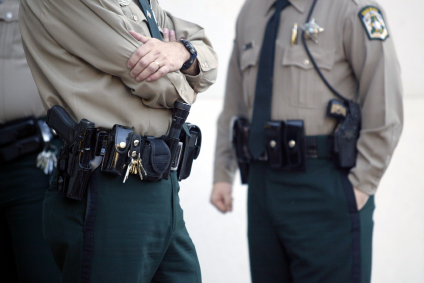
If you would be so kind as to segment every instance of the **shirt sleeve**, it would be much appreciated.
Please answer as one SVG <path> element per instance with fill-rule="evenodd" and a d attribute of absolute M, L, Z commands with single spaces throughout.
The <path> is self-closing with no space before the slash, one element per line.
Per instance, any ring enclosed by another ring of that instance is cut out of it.
<path fill-rule="evenodd" d="M 357 145 L 358 153 L 356 165 L 350 172 L 348 177 L 354 187 L 370 195 L 374 194 L 383 175 L 388 166 L 401 134 L 403 123 L 403 112 L 402 95 L 403 91 L 400 72 L 400 68 L 397 58 L 393 40 L 389 30 L 389 36 L 384 40 L 369 38 L 364 24 L 359 16 L 360 8 L 347 18 L 344 27 L 344 40 L 345 52 L 358 82 L 358 92 L 362 115 L 362 127 Z M 383 12 L 383 18 L 386 18 Z"/>
<path fill-rule="evenodd" d="M 175 101 L 180 98 L 190 104 L 194 102 L 196 95 L 195 91 L 191 88 L 183 74 L 179 71 L 170 73 L 166 76 L 154 82 L 138 82 L 130 76 L 130 71 L 127 66 L 128 59 L 141 44 L 127 31 L 131 30 L 149 36 L 148 29 L 139 21 L 132 21 L 125 16 L 117 1 L 93 0 L 71 0 L 67 1 L 59 0 L 45 0 L 41 12 L 39 19 L 49 34 L 67 51 L 90 64 L 95 68 L 103 72 L 120 78 L 133 94 L 140 97 L 145 105 L 154 108 L 172 108 Z"/>
<path fill-rule="evenodd" d="M 175 17 L 170 13 L 161 9 L 156 0 L 152 0 L 151 2 L 157 18 L 158 23 L 161 28 L 167 28 L 175 31 L 177 40 L 183 38 L 191 42 L 197 51 L 197 56 L 200 72 L 199 74 L 195 76 L 185 75 L 188 82 L 197 94 L 198 93 L 206 91 L 216 80 L 218 72 L 218 58 L 216 53 L 213 49 L 212 45 L 206 35 L 204 28 L 201 27 L 193 23 Z"/>
<path fill-rule="evenodd" d="M 217 125 L 217 134 L 215 154 L 214 173 L 214 183 L 221 182 L 225 182 L 232 183 L 234 179 L 234 175 L 238 167 L 237 161 L 230 137 L 230 123 L 233 116 L 238 115 L 246 116 L 247 110 L 243 99 L 242 78 L 239 59 L 239 53 L 236 40 L 232 53 L 229 65 L 226 85 L 226 89 L 223 110 L 219 117 Z"/>

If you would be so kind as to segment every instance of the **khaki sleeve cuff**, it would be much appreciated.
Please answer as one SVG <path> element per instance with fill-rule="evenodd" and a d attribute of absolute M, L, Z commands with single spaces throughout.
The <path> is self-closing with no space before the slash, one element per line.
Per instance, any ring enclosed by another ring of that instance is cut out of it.
<path fill-rule="evenodd" d="M 214 173 L 213 184 L 223 182 L 232 184 L 234 180 L 235 175 L 235 171 L 233 174 L 231 171 L 232 170 L 227 170 L 222 167 L 223 168 L 215 168 Z"/>
<path fill-rule="evenodd" d="M 218 62 L 216 57 L 211 55 L 210 50 L 203 50 L 209 48 L 209 47 L 191 42 L 195 47 L 197 51 L 197 60 L 199 67 L 199 74 L 193 76 L 189 75 L 185 75 L 188 82 L 195 92 L 198 93 L 206 91 L 212 84 L 216 82 L 217 74 Z"/>
<path fill-rule="evenodd" d="M 377 187 L 380 180 L 381 179 L 375 179 L 374 182 L 364 180 L 361 182 L 355 174 L 356 173 L 351 172 L 348 176 L 348 178 L 351 183 L 353 187 L 369 195 L 375 195 L 376 191 L 377 191 Z"/>

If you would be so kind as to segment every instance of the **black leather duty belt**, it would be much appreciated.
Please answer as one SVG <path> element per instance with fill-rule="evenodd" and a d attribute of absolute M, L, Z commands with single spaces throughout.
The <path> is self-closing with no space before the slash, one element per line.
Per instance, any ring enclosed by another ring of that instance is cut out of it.
<path fill-rule="evenodd" d="M 331 158 L 331 151 L 333 140 L 331 136 L 327 135 L 319 135 L 315 136 L 306 136 L 305 138 L 306 150 L 306 157 L 311 159 L 324 158 Z"/>
<path fill-rule="evenodd" d="M 51 131 L 45 123 L 44 118 L 38 119 L 34 117 L 27 117 L 29 118 L 19 119 L 0 126 L 0 163 L 4 163 L 12 161 L 24 155 L 35 152 L 41 149 L 45 143 L 49 142 L 54 137 Z"/>

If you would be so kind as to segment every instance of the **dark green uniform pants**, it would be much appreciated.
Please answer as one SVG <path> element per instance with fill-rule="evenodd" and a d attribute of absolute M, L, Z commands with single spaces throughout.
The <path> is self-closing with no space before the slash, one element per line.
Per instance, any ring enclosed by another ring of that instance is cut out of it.
<path fill-rule="evenodd" d="M 52 248 L 55 259 L 62 272 L 62 282 L 76 283 L 81 282 L 103 283 L 107 282 L 144 283 L 156 282 L 173 283 L 201 283 L 200 267 L 194 246 L 185 227 L 182 210 L 179 203 L 179 185 L 175 173 L 167 180 L 156 182 L 142 182 L 137 175 L 131 175 L 125 184 L 122 184 L 123 178 L 104 174 L 98 168 L 92 175 L 87 199 L 79 202 L 67 198 L 55 192 L 55 182 L 45 196 L 43 214 L 45 236 Z"/>
<path fill-rule="evenodd" d="M 251 164 L 248 199 L 248 233 L 251 271 L 253 283 L 273 283 L 282 282 L 305 283 L 349 283 L 370 282 L 371 264 L 374 200 L 372 196 L 362 210 L 358 212 L 352 186 L 347 178 L 347 173 L 337 169 L 332 161 L 325 159 L 307 159 L 307 172 L 272 172 L 264 162 Z"/>
<path fill-rule="evenodd" d="M 45 192 L 49 186 L 48 178 L 40 169 L 36 168 L 36 161 L 37 153 L 33 153 L 22 157 L 14 161 L 0 165 L 0 282 L 18 282 L 41 283 L 60 282 L 60 274 L 54 262 L 49 246 L 43 237 L 42 230 L 42 204 Z"/>

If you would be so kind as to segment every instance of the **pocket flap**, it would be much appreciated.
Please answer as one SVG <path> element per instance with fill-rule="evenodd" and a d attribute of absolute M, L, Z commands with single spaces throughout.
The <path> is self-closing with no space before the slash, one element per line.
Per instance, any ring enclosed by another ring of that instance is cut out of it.
<path fill-rule="evenodd" d="M 241 55 L 240 66 L 241 71 L 243 71 L 247 68 L 252 66 L 256 66 L 258 62 L 259 58 L 260 49 L 259 47 L 254 45 L 253 47 L 246 50 L 243 50 Z"/>
<path fill-rule="evenodd" d="M 282 65 L 285 66 L 296 66 L 303 69 L 311 69 L 314 67 L 307 54 L 306 51 L 302 45 L 298 45 L 291 47 L 287 48 L 284 53 Z M 335 56 L 335 49 L 324 49 L 320 47 L 314 46 L 309 47 L 311 54 L 319 68 L 330 70 L 333 68 Z"/>
<path fill-rule="evenodd" d="M 18 21 L 19 1 L 15 1 L 7 2 L 0 1 L 0 20 L 8 22 L 17 21 Z"/>

